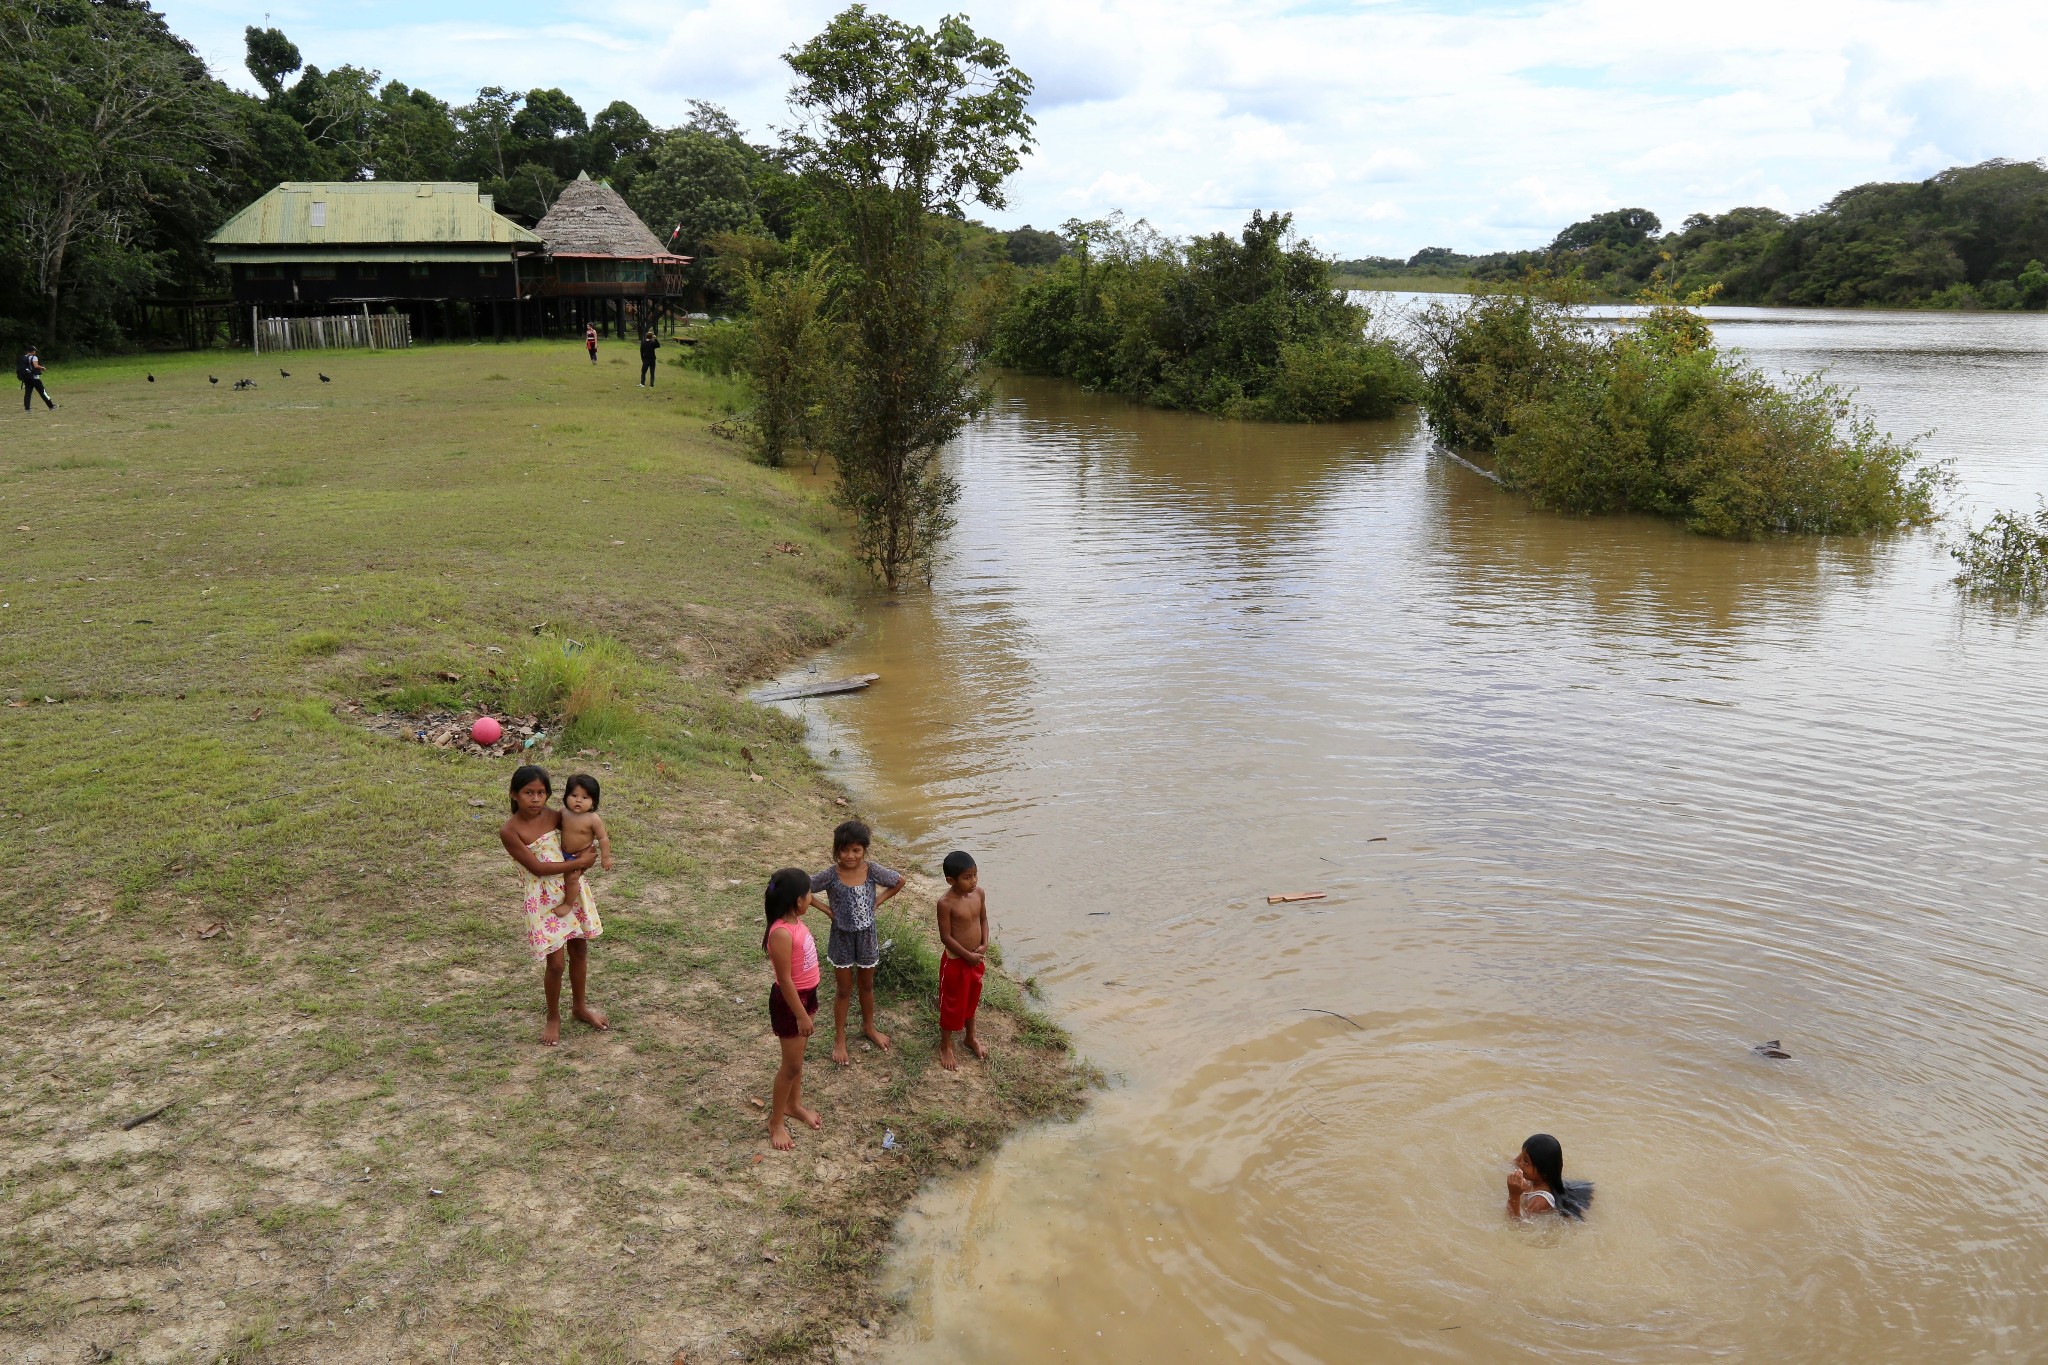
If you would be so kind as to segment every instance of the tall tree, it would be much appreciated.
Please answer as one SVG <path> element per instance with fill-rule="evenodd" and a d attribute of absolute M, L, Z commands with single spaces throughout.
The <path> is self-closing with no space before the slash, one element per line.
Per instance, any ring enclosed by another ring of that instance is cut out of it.
<path fill-rule="evenodd" d="M 283 92 L 285 77 L 299 71 L 303 64 L 300 50 L 278 29 L 249 26 L 245 29 L 246 67 L 273 100 Z"/>
<path fill-rule="evenodd" d="M 611 180 L 614 188 L 625 194 L 655 142 L 655 130 L 649 121 L 632 105 L 624 101 L 613 101 L 591 120 L 586 140 L 588 170 Z"/>
<path fill-rule="evenodd" d="M 459 131 L 458 160 L 463 175 L 479 180 L 505 179 L 508 168 L 508 153 L 512 152 L 513 122 L 524 98 L 518 94 L 493 85 L 479 90 L 473 102 L 457 111 Z"/>
<path fill-rule="evenodd" d="M 283 93 L 279 103 L 298 120 L 312 142 L 327 154 L 327 178 L 352 181 L 368 179 L 374 171 L 376 133 L 379 111 L 377 96 L 381 81 L 379 71 L 346 64 L 328 73 L 309 65 L 298 81 Z"/>
<path fill-rule="evenodd" d="M 66 293 L 103 292 L 110 298 L 134 296 L 146 290 L 160 272 L 156 252 L 169 232 L 190 234 L 206 214 L 215 188 L 208 169 L 235 145 L 236 129 L 224 92 L 193 51 L 144 3 L 0 0 L 0 219 L 0 230 L 24 277 L 41 301 L 47 342 L 59 346 Z"/>
<path fill-rule="evenodd" d="M 390 81 L 379 91 L 371 129 L 371 165 L 378 180 L 453 180 L 457 130 L 450 107 L 424 90 L 410 89 L 399 81 Z"/>
<path fill-rule="evenodd" d="M 564 180 L 572 178 L 583 168 L 588 121 L 580 105 L 559 88 L 530 90 L 512 120 L 511 135 L 519 143 L 521 160 L 547 167 Z"/>
<path fill-rule="evenodd" d="M 726 233 L 760 232 L 762 225 L 755 201 L 752 178 L 757 157 L 743 142 L 722 138 L 695 126 L 686 126 L 665 134 L 654 147 L 648 166 L 633 183 L 630 200 L 637 214 L 675 251 L 692 256 L 692 283 L 701 291 L 709 281 L 707 257 L 713 237 Z"/>
<path fill-rule="evenodd" d="M 815 196 L 819 227 L 835 251 L 837 300 L 846 325 L 839 385 L 823 441 L 836 462 L 841 499 L 854 516 L 856 551 L 892 591 L 929 560 L 947 528 L 958 488 L 941 463 L 941 450 L 985 404 L 976 355 L 968 345 L 957 267 L 936 229 L 970 202 L 1003 208 L 1003 185 L 1031 146 L 1030 79 L 1012 65 L 1002 45 L 976 35 L 964 16 L 946 16 L 930 32 L 854 5 L 835 17 L 825 31 L 785 57 L 797 77 L 788 99 L 798 123 L 784 134 L 790 163 L 802 173 Z"/>

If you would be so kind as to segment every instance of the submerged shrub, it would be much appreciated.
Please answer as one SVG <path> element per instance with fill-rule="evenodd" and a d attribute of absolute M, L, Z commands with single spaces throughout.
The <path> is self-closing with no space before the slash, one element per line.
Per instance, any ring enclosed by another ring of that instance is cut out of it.
<path fill-rule="evenodd" d="M 1291 235 L 1290 215 L 1256 213 L 1237 238 L 1220 233 L 1179 243 L 1123 219 L 1069 225 L 1074 251 L 1012 289 L 991 329 L 991 353 L 996 362 L 1033 373 L 1059 376 L 1161 407 L 1264 420 L 1324 421 L 1387 416 L 1417 395 L 1418 370 L 1406 347 L 1366 331 L 1371 315 L 1335 287 L 1330 262 Z"/>
<path fill-rule="evenodd" d="M 1254 415 L 1290 422 L 1323 422 L 1391 416 L 1403 402 L 1413 401 L 1418 388 L 1412 363 L 1403 352 L 1389 344 L 1361 345 L 1342 339 L 1329 339 L 1285 344 L 1280 348 L 1279 363 L 1266 394 Z"/>
<path fill-rule="evenodd" d="M 1639 511 L 1675 518 L 1704 535 L 1747 537 L 1773 532 L 1862 534 L 1929 520 L 1949 476 L 1945 466 L 1922 464 L 1913 446 L 1882 433 L 1846 392 L 1813 376 L 1781 388 L 1751 365 L 1718 352 L 1705 320 L 1688 308 L 1667 305 L 1603 334 L 1567 306 L 1525 291 L 1480 299 L 1462 313 L 1437 305 L 1423 320 L 1430 363 L 1422 406 L 1439 440 L 1450 446 L 1491 453 L 1503 486 L 1527 492 L 1539 505 L 1576 512 Z"/>
<path fill-rule="evenodd" d="M 1948 547 L 1963 568 L 1954 581 L 1968 592 L 2033 604 L 2048 602 L 2048 501 L 2043 501 L 2033 514 L 2001 509 L 1982 527 L 1966 528 L 1960 542 Z"/>
<path fill-rule="evenodd" d="M 1420 406 L 1438 440 L 1453 448 L 1490 453 L 1498 439 L 1512 429 L 1511 418 L 1521 408 L 1559 389 L 1594 363 L 1599 349 L 1593 331 L 1569 308 L 1527 290 L 1476 296 L 1462 309 L 1436 301 L 1423 311 L 1419 323 L 1426 369 Z"/>

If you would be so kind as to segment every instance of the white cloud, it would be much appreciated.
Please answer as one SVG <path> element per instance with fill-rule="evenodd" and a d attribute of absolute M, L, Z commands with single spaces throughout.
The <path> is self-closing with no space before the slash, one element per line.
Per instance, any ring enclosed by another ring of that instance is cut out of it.
<path fill-rule="evenodd" d="M 1003 223 L 1100 216 L 1117 207 L 1173 233 L 1236 228 L 1252 206 L 1296 210 L 1298 228 L 1338 253 L 1407 254 L 1426 244 L 1481 249 L 1541 243 L 1571 220 L 1624 204 L 1649 206 L 1667 221 L 1749 202 L 1802 211 L 1857 182 L 1923 177 L 1952 163 L 2048 152 L 2048 7 L 2009 0 L 1727 0 L 1711 12 L 1623 0 L 1389 0 L 1346 7 L 1261 0 L 1009 0 L 970 9 L 978 30 L 1003 42 L 1037 84 L 1038 151 L 1013 183 Z M 716 99 L 758 133 L 783 120 L 784 50 L 819 30 L 840 5 L 813 0 L 696 0 L 680 10 L 649 0 L 600 5 L 591 0 L 446 0 L 406 10 L 378 4 L 279 13 L 275 21 L 324 66 L 352 60 L 459 101 L 480 84 L 561 85 L 591 109 L 628 98 L 659 122 L 680 121 L 687 98 Z M 225 72 L 239 73 L 241 13 L 222 0 L 164 0 L 171 22 Z M 904 20 L 927 23 L 958 4 L 883 4 Z"/>

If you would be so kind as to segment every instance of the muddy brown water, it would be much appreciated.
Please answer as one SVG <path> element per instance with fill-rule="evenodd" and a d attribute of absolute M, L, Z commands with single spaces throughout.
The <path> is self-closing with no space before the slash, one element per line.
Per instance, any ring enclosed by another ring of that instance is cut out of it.
<path fill-rule="evenodd" d="M 891 1348 L 900 1361 L 2024 1359 L 2048 1337 L 2048 624 L 1960 603 L 1936 538 L 1720 544 L 1651 520 L 1547 515 L 1436 455 L 1416 419 L 1318 429 L 1234 425 L 1148 411 L 1051 382 L 1007 380 L 997 409 L 953 452 L 966 496 L 933 592 L 885 609 L 812 671 L 881 673 L 869 693 L 796 706 L 868 810 L 935 861 L 954 845 L 978 855 L 1002 943 L 1114 1082 L 1082 1122 L 1021 1135 L 976 1173 L 928 1191 L 908 1219 L 888 1275 L 909 1304 Z M 1965 511 L 2026 504 L 2048 487 L 2048 317 L 1715 311 L 1720 335 L 1772 370 L 1823 367 L 1959 468 Z M 1502 1218 L 1505 1160 L 1535 1130 L 1561 1138 L 1569 1173 L 1598 1182 L 1594 1216 L 1583 1227 L 1517 1228 Z M 1269 907 L 1266 895 L 1304 890 L 1328 900 Z M 1789 1062 L 1754 1056 L 1761 1039 L 1783 1039 Z"/>

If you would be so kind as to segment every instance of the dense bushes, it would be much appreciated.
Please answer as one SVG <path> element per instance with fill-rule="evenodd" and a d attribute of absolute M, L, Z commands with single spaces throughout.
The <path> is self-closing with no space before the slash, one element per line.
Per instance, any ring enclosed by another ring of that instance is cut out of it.
<path fill-rule="evenodd" d="M 1387 415 L 1417 394 L 1417 371 L 1407 352 L 1392 341 L 1367 335 L 1368 313 L 1334 288 L 1328 262 L 1303 243 L 1289 239 L 1290 215 L 1256 213 L 1237 239 L 1221 233 L 1179 244 L 1119 219 L 1075 229 L 1073 252 L 1015 287 L 992 329 L 994 360 L 1033 373 L 1061 376 L 1163 407 L 1279 421 L 1326 421 Z"/>
<path fill-rule="evenodd" d="M 1634 510 L 1675 518 L 1704 534 L 1742 538 L 1771 532 L 1866 533 L 1930 519 L 1947 469 L 1920 463 L 1915 449 L 1878 431 L 1841 390 L 1811 378 L 1782 389 L 1748 365 L 1718 352 L 1705 321 L 1687 308 L 1663 305 L 1612 331 L 1596 331 L 1570 307 L 1525 290 L 1482 297 L 1463 309 L 1437 304 L 1422 319 L 1429 370 L 1422 405 L 1439 439 L 1456 448 L 1491 454 L 1502 485 L 1525 491 L 1543 506 L 1582 512 Z"/>

